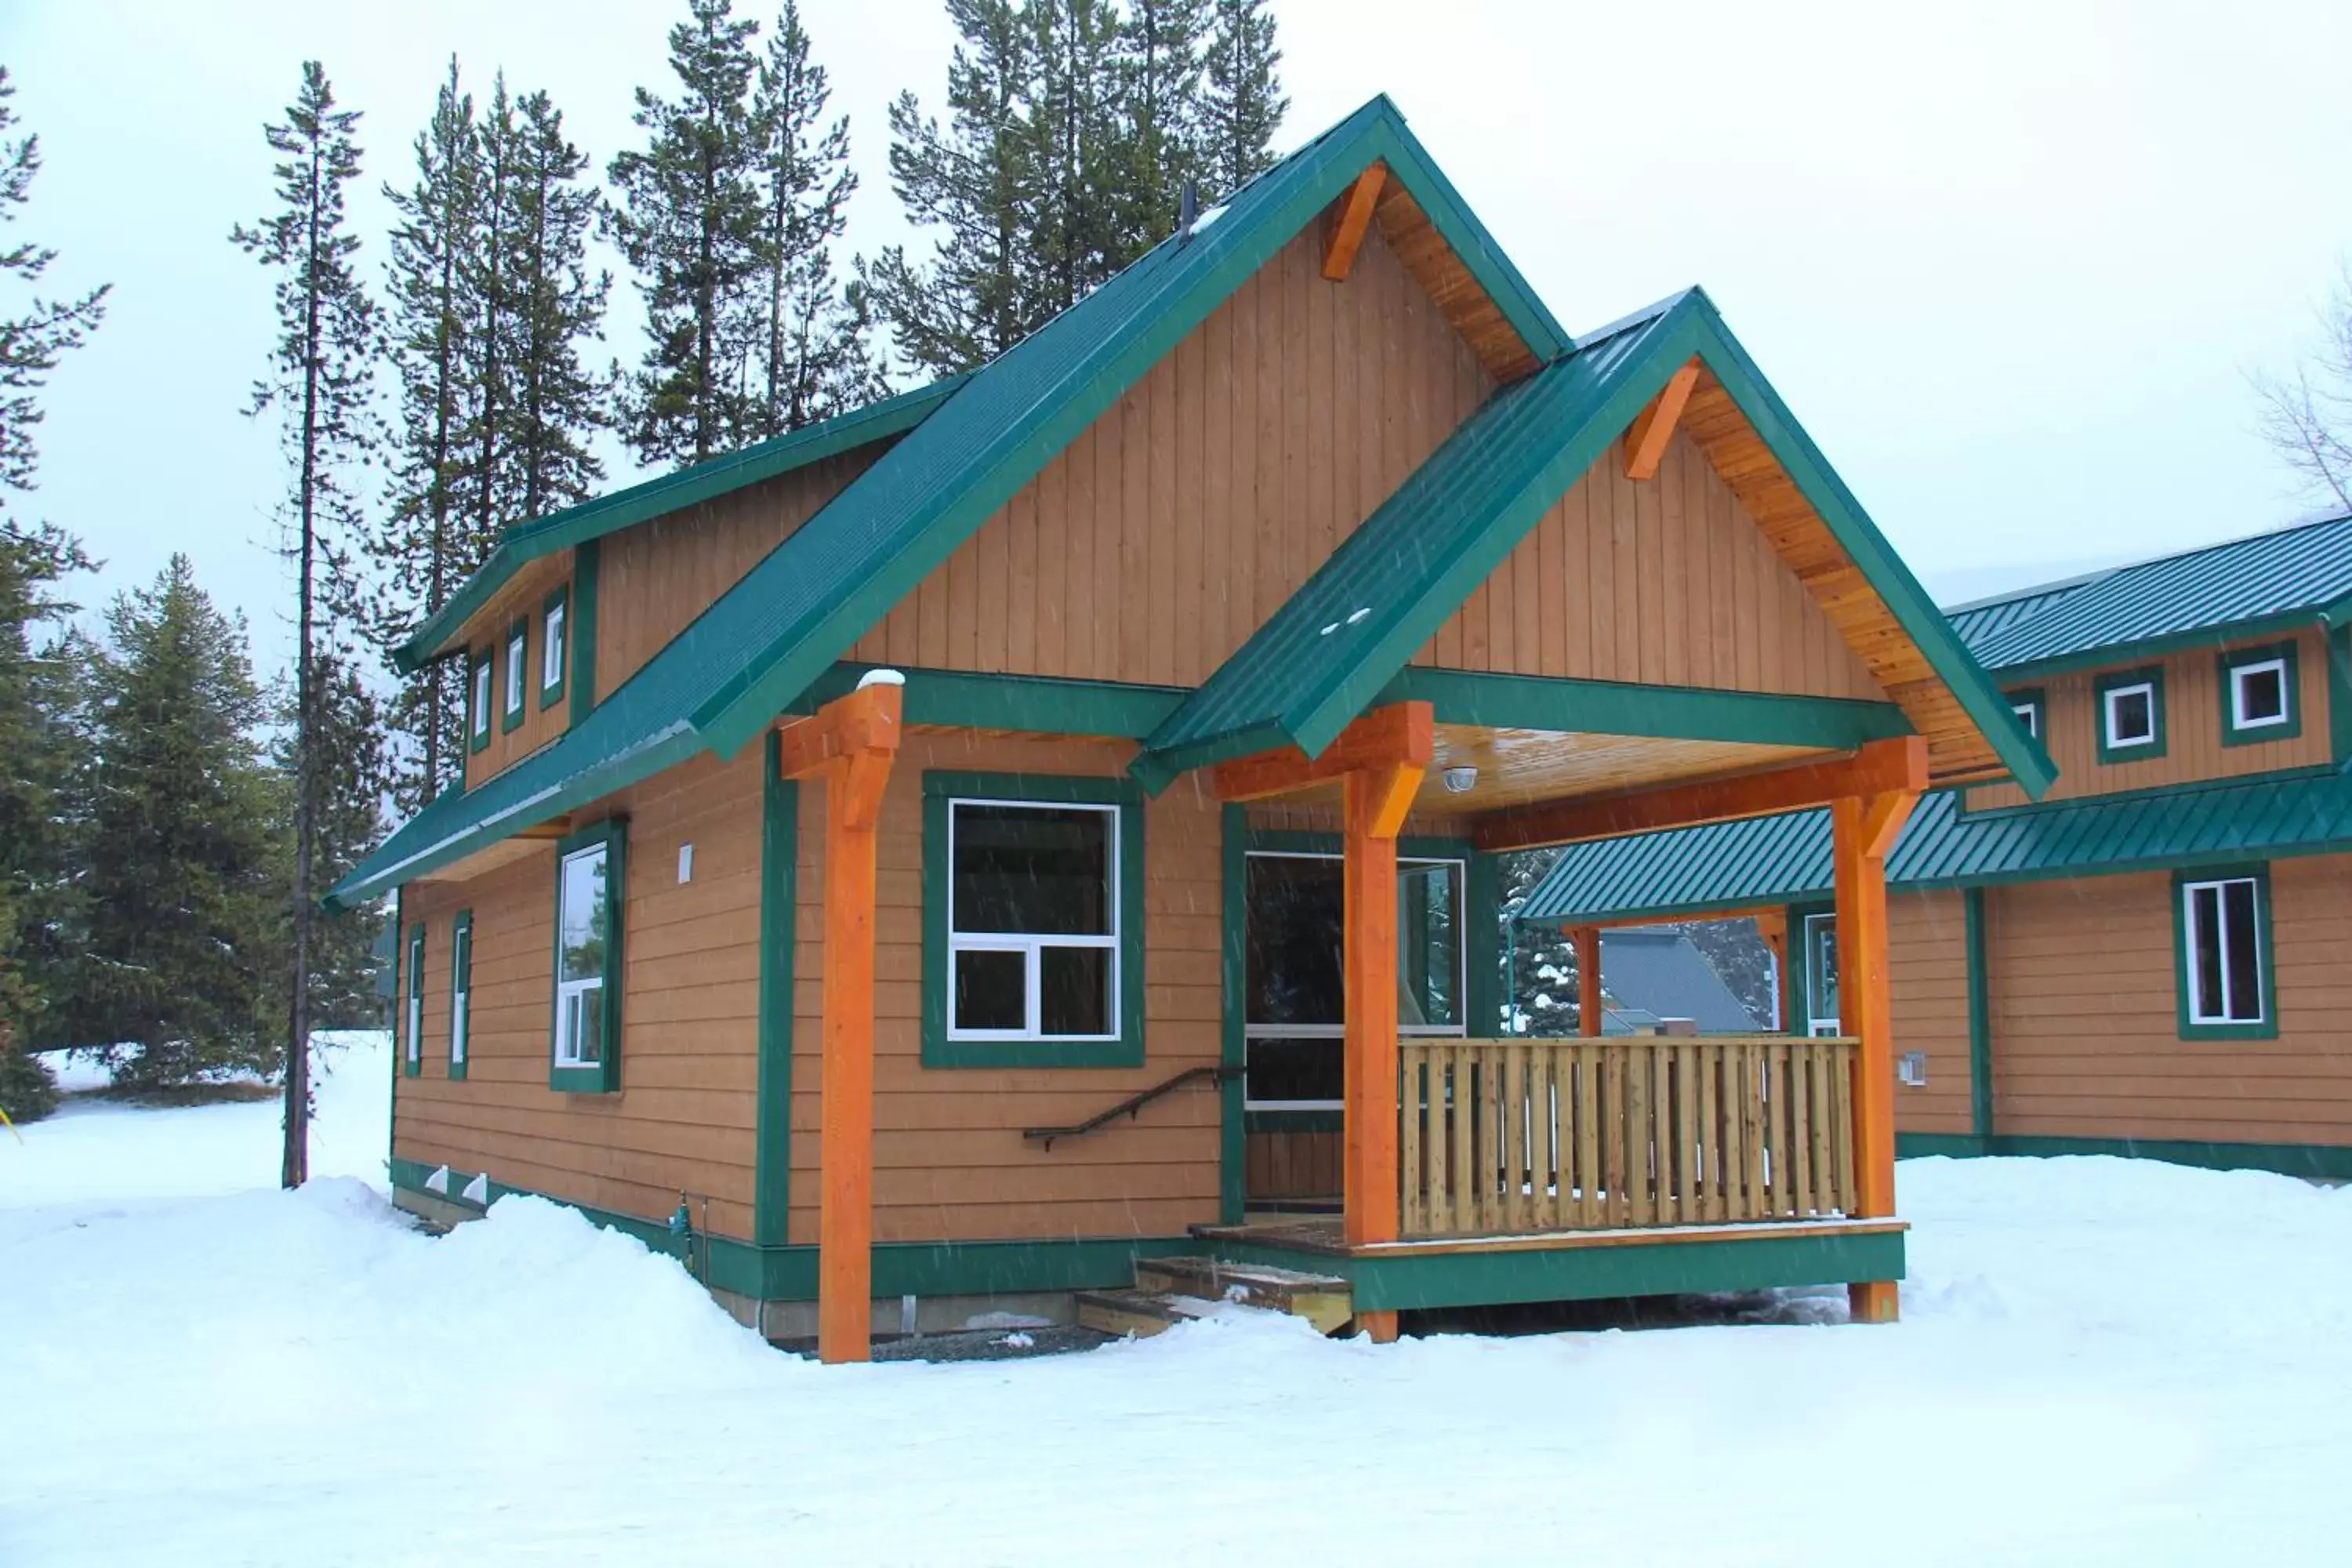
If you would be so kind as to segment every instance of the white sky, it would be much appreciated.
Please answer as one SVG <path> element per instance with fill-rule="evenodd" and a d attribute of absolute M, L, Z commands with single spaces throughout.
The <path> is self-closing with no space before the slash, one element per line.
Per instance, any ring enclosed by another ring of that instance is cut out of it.
<path fill-rule="evenodd" d="M 2263 528 L 2309 506 L 2256 436 L 2247 370 L 2291 363 L 2352 237 L 2352 128 L 2340 75 L 2352 52 L 2352 7 L 2321 5 L 1918 6 L 1519 5 L 1456 0 L 1277 0 L 1291 108 L 1286 148 L 1386 90 L 1473 207 L 1572 331 L 1700 281 L 1845 479 L 1930 587 L 1948 598 Z M 385 257 L 381 180 L 406 181 L 407 151 L 453 49 L 478 88 L 502 65 L 518 89 L 547 88 L 598 167 L 631 139 L 630 88 L 668 89 L 662 37 L 683 5 L 664 0 L 405 0 L 402 5 L 12 0 L 0 8 L 0 53 L 48 161 L 21 233 L 62 248 L 51 292 L 113 280 L 108 323 L 53 382 L 36 514 L 76 530 L 108 563 L 96 597 L 152 575 L 173 548 L 191 552 L 205 585 L 251 617 L 263 670 L 287 657 L 287 573 L 268 552 L 282 479 L 273 430 L 240 414 L 272 332 L 266 278 L 225 236 L 270 205 L 263 121 L 278 117 L 307 55 L 323 58 L 341 101 L 364 111 L 368 195 L 357 209 L 372 279 Z M 937 108 L 951 36 L 935 0 L 803 0 L 866 183 L 853 208 L 852 248 L 869 249 L 904 234 L 886 180 L 886 103 L 905 86 Z M 625 280 L 606 351 L 634 362 L 641 342 Z"/>

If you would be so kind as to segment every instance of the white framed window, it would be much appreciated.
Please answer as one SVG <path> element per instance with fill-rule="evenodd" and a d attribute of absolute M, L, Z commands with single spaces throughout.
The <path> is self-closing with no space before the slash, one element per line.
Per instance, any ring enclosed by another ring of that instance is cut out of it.
<path fill-rule="evenodd" d="M 2286 726 L 2291 720 L 2291 700 L 2287 660 L 2281 656 L 2231 667 L 2230 673 L 2231 720 L 2232 727 L 2240 731 Z"/>
<path fill-rule="evenodd" d="M 541 638 L 542 650 L 541 688 L 543 694 L 558 690 L 563 685 L 565 668 L 565 649 L 564 632 L 567 616 L 567 603 L 559 596 L 548 604 L 544 610 Z"/>
<path fill-rule="evenodd" d="M 2258 1027 L 2269 1023 L 2266 995 L 2263 879 L 2252 875 L 2181 881 L 2185 1023 L 2190 1026 Z"/>
<path fill-rule="evenodd" d="M 527 683 L 528 619 L 517 621 L 510 629 L 505 644 L 504 720 L 506 727 L 512 728 L 523 718 Z"/>
<path fill-rule="evenodd" d="M 2157 738 L 2157 688 L 2154 682 L 2143 680 L 2107 688 L 2102 695 L 2105 741 L 2109 751 L 2152 745 Z"/>
<path fill-rule="evenodd" d="M 423 973 L 425 950 L 425 930 L 421 923 L 410 932 L 407 948 L 406 981 L 403 1026 L 403 1068 L 409 1077 L 420 1073 L 423 1052 L 424 992 Z"/>
<path fill-rule="evenodd" d="M 948 800 L 948 1037 L 949 1040 L 1108 1042 L 1121 1037 L 1121 815 L 1117 805 L 956 796 Z"/>
<path fill-rule="evenodd" d="M 470 672 L 468 700 L 468 721 L 470 743 L 473 750 L 478 751 L 488 746 L 492 728 L 493 675 L 493 655 L 487 647 L 476 658 Z"/>
<path fill-rule="evenodd" d="M 1837 918 L 1834 913 L 1807 914 L 1802 921 L 1802 950 L 1806 989 L 1805 995 L 1808 1035 L 1819 1037 L 1836 1037 L 1842 1034 L 1841 968 Z"/>
<path fill-rule="evenodd" d="M 2012 703 L 2012 710 L 2027 734 L 2037 739 L 2041 738 L 2040 719 L 2040 710 L 2038 704 L 2029 701 Z"/>
<path fill-rule="evenodd" d="M 459 914 L 453 926 L 451 953 L 452 974 L 449 1048 L 449 1072 L 452 1079 L 462 1079 L 466 1074 L 468 1058 L 470 1023 L 470 965 L 473 937 L 471 915 L 469 911 Z"/>
<path fill-rule="evenodd" d="M 551 1087 L 564 1091 L 609 1092 L 619 1089 L 621 946 L 625 882 L 625 822 L 616 817 L 596 824 L 558 845 Z"/>

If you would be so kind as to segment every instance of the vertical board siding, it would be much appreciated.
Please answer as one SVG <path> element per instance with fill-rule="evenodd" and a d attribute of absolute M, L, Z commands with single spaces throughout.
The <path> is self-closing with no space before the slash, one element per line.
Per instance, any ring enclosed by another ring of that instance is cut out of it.
<path fill-rule="evenodd" d="M 1050 1152 L 1021 1137 L 1024 1127 L 1073 1124 L 1186 1069 L 1217 1064 L 1221 1048 L 1221 817 L 1218 804 L 1181 786 L 1145 805 L 1145 1063 L 1138 1068 L 926 1068 L 920 1058 L 923 872 L 922 776 L 926 769 L 1118 776 L 1132 746 L 911 729 L 890 775 L 878 837 L 876 1028 L 876 1240 L 883 1242 L 1180 1234 L 1218 1217 L 1221 1098 L 1212 1086 L 1193 1084 L 1092 1135 L 1057 1142 Z M 795 961 L 790 1240 L 817 1240 L 824 784 L 803 787 Z"/>
<path fill-rule="evenodd" d="M 1369 237 L 1346 283 L 1322 279 L 1320 226 L 1311 226 L 1233 294 L 856 645 L 851 658 L 877 662 L 1160 684 L 1197 685 L 1223 662 L 1494 389 L 1480 362 L 1378 236 Z"/>
<path fill-rule="evenodd" d="M 471 749 L 470 731 L 464 740 L 466 787 L 474 788 L 563 732 L 569 721 L 568 700 L 542 710 L 540 700 L 541 654 L 544 599 L 571 580 L 572 551 L 565 550 L 527 565 L 467 626 L 466 656 L 487 647 L 495 652 L 488 747 L 478 753 Z M 502 728 L 507 636 L 518 617 L 528 621 L 523 721 L 510 732 Z M 572 665 L 567 647 L 567 699 Z M 567 609 L 567 639 L 574 618 Z M 462 671 L 467 668 L 465 655 L 456 661 Z"/>
<path fill-rule="evenodd" d="M 1623 442 L 1618 440 L 1541 520 L 1414 658 L 1417 664 L 1491 672 L 1876 700 L 1887 696 L 1696 444 L 1677 433 L 1655 478 L 1638 483 L 1625 478 Z"/>
<path fill-rule="evenodd" d="M 2178 1037 L 2171 882 L 2166 874 L 2147 874 L 2002 887 L 1989 891 L 1997 1130 L 2002 1134 L 2278 1143 L 2352 1144 L 2352 1053 L 2343 1049 L 2343 1019 L 2352 996 L 2343 956 L 2352 938 L 2352 857 L 2333 856 L 2274 861 L 2271 869 L 2280 1037 L 2252 1041 L 2182 1040 Z"/>
<path fill-rule="evenodd" d="M 1895 1108 L 1899 1132 L 1967 1134 L 1971 1129 L 1970 1043 L 1964 894 L 1956 890 L 1895 894 L 1889 898 L 1889 966 L 1892 978 L 1893 1051 L 1897 1056 L 1922 1050 L 1927 1057 L 1927 1084 L 1922 1087 L 1895 1086 Z"/>
<path fill-rule="evenodd" d="M 555 855 L 548 844 L 473 878 L 415 883 L 404 891 L 409 922 L 428 922 L 424 1074 L 398 1084 L 393 1152 L 430 1166 L 443 1163 L 559 1198 L 656 1220 L 667 1217 L 683 1192 L 713 1234 L 749 1237 L 753 1170 L 761 833 L 759 747 L 725 764 L 707 757 L 665 773 L 608 803 L 630 817 L 625 918 L 621 1091 L 613 1095 L 562 1094 L 550 1089 Z M 449 923 L 465 908 L 473 910 L 474 991 L 467 1079 L 447 1079 Z M 694 843 L 692 881 L 677 883 L 678 849 Z"/>
<path fill-rule="evenodd" d="M 2227 747 L 2222 742 L 2225 695 L 2215 648 L 2200 649 L 2116 665 L 2115 668 L 2136 668 L 2157 663 L 2163 668 L 2166 755 L 2147 761 L 2102 764 L 2096 756 L 2101 715 L 2095 686 L 2103 670 L 2074 672 L 2008 684 L 2045 692 L 2046 748 L 2060 772 L 2045 801 L 2258 773 L 2328 763 L 2332 758 L 2326 680 L 2327 653 L 2322 635 L 2315 628 L 2296 634 L 2297 693 L 2302 721 L 2298 737 Z M 1971 788 L 1967 798 L 1971 810 L 2026 804 L 2024 795 L 2013 784 Z M 2259 638 L 2260 645 L 2289 639 Z"/>

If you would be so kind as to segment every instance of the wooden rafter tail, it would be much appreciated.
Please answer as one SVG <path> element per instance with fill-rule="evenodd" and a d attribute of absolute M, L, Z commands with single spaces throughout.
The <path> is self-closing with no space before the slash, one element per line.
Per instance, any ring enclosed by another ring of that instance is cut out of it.
<path fill-rule="evenodd" d="M 1701 365 L 1696 357 L 1675 371 L 1664 386 L 1630 426 L 1626 439 L 1628 479 L 1644 482 L 1656 476 L 1668 445 L 1696 385 Z"/>
<path fill-rule="evenodd" d="M 859 689 L 824 706 L 816 714 L 784 725 L 780 731 L 780 773 L 784 778 L 806 777 L 844 758 L 877 753 L 895 754 L 902 740 L 902 687 L 879 683 Z"/>
<path fill-rule="evenodd" d="M 551 818 L 522 829 L 514 835 L 516 838 L 533 840 L 555 840 L 567 837 L 572 832 L 572 818 L 567 815 Z"/>
<path fill-rule="evenodd" d="M 1425 700 L 1387 705 L 1359 717 L 1317 757 L 1309 758 L 1297 747 L 1286 747 L 1220 763 L 1211 772 L 1212 791 L 1223 801 L 1242 801 L 1271 797 L 1336 781 L 1366 769 L 1394 765 L 1425 770 L 1434 758 L 1434 709 Z"/>
<path fill-rule="evenodd" d="M 1375 161 L 1356 179 L 1328 241 L 1322 273 L 1330 281 L 1345 281 L 1349 277 L 1354 260 L 1370 226 L 1386 176 L 1385 164 Z"/>

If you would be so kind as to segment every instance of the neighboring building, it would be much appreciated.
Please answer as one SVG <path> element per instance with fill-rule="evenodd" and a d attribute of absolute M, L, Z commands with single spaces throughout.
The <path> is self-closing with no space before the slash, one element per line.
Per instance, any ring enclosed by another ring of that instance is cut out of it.
<path fill-rule="evenodd" d="M 403 983 L 390 1171 L 401 1204 L 446 1222 L 509 1190 L 543 1193 L 666 1245 L 678 1213 L 688 1257 L 722 1300 L 773 1334 L 816 1330 L 827 1360 L 861 1358 L 874 1320 L 953 1324 L 992 1299 L 1058 1302 L 1168 1256 L 1290 1265 L 1330 1276 L 1360 1325 L 1386 1336 L 1403 1308 L 1846 1281 L 1862 1318 L 1891 1317 L 1902 1263 L 1883 1004 L 1824 1042 L 1480 1041 L 1473 1028 L 1499 1016 L 1498 858 L 1519 847 L 1756 808 L 1832 801 L 1853 826 L 1838 852 L 1862 949 L 1882 930 L 1884 837 L 1927 786 L 2048 781 L 2047 762 L 1701 294 L 1692 290 L 1579 339 L 1562 331 L 1382 99 L 1302 149 L 982 371 L 518 527 L 404 650 L 404 665 L 468 661 L 467 774 L 332 891 L 341 905 L 399 891 Z M 1270 1229 L 1249 1222 L 1323 1160 L 1342 1215 Z"/>
<path fill-rule="evenodd" d="M 1602 933 L 1603 979 L 1607 993 L 1620 1004 L 1604 1014 L 1604 1034 L 1619 1032 L 1607 1025 L 1623 1019 L 1628 1032 L 1633 1032 L 1635 1016 L 1648 1016 L 1653 1026 L 1686 1024 L 1700 1033 L 1747 1033 L 1765 1027 L 1721 979 L 1711 962 L 1688 936 L 1679 931 L 1637 928 L 1614 928 Z"/>
<path fill-rule="evenodd" d="M 1889 860 L 1898 1125 L 1905 1153 L 2120 1153 L 2352 1178 L 2352 984 L 2343 960 L 2352 911 L 2352 517 L 2337 517 L 1959 607 L 1950 621 L 2047 746 L 2059 776 L 2038 805 L 2007 786 L 1974 786 L 1929 795 L 1905 829 Z M 1798 1029 L 1842 1027 L 1829 821 L 1815 811 L 1571 847 L 1519 911 L 1520 920 L 1571 926 L 1757 910 L 1785 915 L 1792 944 L 1790 1013 Z"/>

